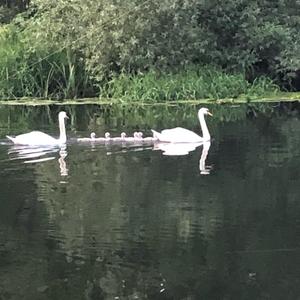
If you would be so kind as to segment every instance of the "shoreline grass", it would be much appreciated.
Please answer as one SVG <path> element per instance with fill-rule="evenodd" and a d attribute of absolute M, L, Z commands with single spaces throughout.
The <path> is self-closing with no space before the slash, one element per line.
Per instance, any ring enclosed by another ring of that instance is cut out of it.
<path fill-rule="evenodd" d="M 125 102 L 120 99 L 107 99 L 93 98 L 71 99 L 63 100 L 63 101 L 44 99 L 25 98 L 6 100 L 0 100 L 0 106 L 12 105 L 19 106 L 17 105 L 32 106 L 59 105 L 89 105 L 87 104 L 96 105 L 125 105 L 132 106 L 130 105 L 143 106 L 175 106 L 179 104 L 189 104 L 193 105 L 210 104 L 234 104 L 257 103 L 266 103 L 287 102 L 300 101 L 300 92 L 280 92 L 276 95 L 274 95 L 267 97 L 261 97 L 253 98 L 250 100 L 246 97 L 234 98 L 212 99 L 197 99 L 170 101 L 157 102 L 153 103 L 137 101 Z"/>
<path fill-rule="evenodd" d="M 192 66 L 174 73 L 169 72 L 159 73 L 156 71 L 150 71 L 144 74 L 138 74 L 134 75 L 128 74 L 121 74 L 113 78 L 99 87 L 100 93 L 100 98 L 107 98 L 118 99 L 128 102 L 137 102 L 137 101 L 153 103 L 163 101 L 169 101 L 207 99 L 214 100 L 228 98 L 236 99 L 240 97 L 244 97 L 250 100 L 256 98 L 270 95 L 274 96 L 280 92 L 279 88 L 268 77 L 261 77 L 257 78 L 251 83 L 247 81 L 242 73 L 233 73 L 231 74 L 212 66 Z"/>
<path fill-rule="evenodd" d="M 280 90 L 268 77 L 259 77 L 250 83 L 242 72 L 227 72 L 213 65 L 191 65 L 175 71 L 160 71 L 151 69 L 143 73 L 132 74 L 128 73 L 114 74 L 110 77 L 97 82 L 95 78 L 86 70 L 84 63 L 79 61 L 75 54 L 69 49 L 65 49 L 46 59 L 40 60 L 55 50 L 41 45 L 33 51 L 28 45 L 29 41 L 25 33 L 18 32 L 14 26 L 2 26 L 0 32 L 0 99 L 19 99 L 25 97 L 40 99 L 54 99 L 58 101 L 70 98 L 75 99 L 85 97 L 98 97 L 105 100 L 116 101 L 134 103 L 136 102 L 151 103 L 170 101 L 188 101 L 202 99 L 209 99 L 214 100 L 231 98 L 236 99 L 244 97 L 250 101 L 256 98 L 279 94 Z"/>

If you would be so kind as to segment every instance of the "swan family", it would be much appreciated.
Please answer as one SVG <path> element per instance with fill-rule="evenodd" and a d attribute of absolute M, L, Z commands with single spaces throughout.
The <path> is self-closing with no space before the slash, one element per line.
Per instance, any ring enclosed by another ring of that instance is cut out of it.
<path fill-rule="evenodd" d="M 143 132 L 134 132 L 133 137 L 127 137 L 123 131 L 119 137 L 111 137 L 109 132 L 106 132 L 104 137 L 96 137 L 96 133 L 92 132 L 89 138 L 76 138 L 77 142 L 110 142 L 133 143 L 137 142 L 150 143 L 202 143 L 210 141 L 210 134 L 205 119 L 205 115 L 212 115 L 207 108 L 200 108 L 198 112 L 198 117 L 202 133 L 202 137 L 192 131 L 181 127 L 178 127 L 169 129 L 165 129 L 159 132 L 152 129 L 153 137 L 143 137 Z M 65 124 L 65 120 L 68 119 L 66 112 L 62 111 L 58 113 L 59 131 L 59 138 L 57 139 L 47 134 L 40 131 L 34 131 L 27 133 L 18 135 L 14 137 L 7 135 L 7 138 L 15 144 L 23 145 L 42 146 L 58 146 L 66 144 L 67 140 Z"/>

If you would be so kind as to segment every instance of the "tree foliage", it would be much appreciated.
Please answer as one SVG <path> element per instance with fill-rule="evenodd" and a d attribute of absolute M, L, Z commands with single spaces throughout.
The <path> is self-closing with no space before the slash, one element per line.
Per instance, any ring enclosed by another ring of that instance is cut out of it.
<path fill-rule="evenodd" d="M 0 24 L 3 23 L 7 23 L 11 21 L 16 14 L 24 11 L 28 8 L 30 0 L 0 0 Z"/>
<path fill-rule="evenodd" d="M 39 10 L 32 23 L 35 31 L 51 42 L 55 41 L 60 45 L 67 45 L 80 54 L 84 60 L 88 69 L 92 71 L 96 78 L 100 79 L 114 72 L 124 71 L 129 72 L 146 71 L 150 68 L 154 67 L 160 70 L 177 68 L 187 64 L 216 64 L 224 68 L 242 70 L 252 77 L 262 73 L 270 75 L 274 78 L 281 78 L 282 75 L 295 76 L 300 67 L 300 17 L 298 13 L 300 9 L 300 2 L 296 0 L 271 0 L 258 1 L 235 0 L 223 1 L 217 0 L 187 1 L 181 0 L 145 1 L 97 1 L 93 0 L 83 1 L 56 1 L 58 2 L 36 0 L 34 4 Z"/>
<path fill-rule="evenodd" d="M 54 52 L 65 51 L 73 57 L 74 65 L 80 64 L 92 82 L 100 86 L 107 80 L 121 73 L 139 74 L 154 70 L 158 72 L 175 72 L 191 65 L 214 65 L 228 72 L 238 71 L 251 81 L 261 75 L 265 75 L 276 81 L 283 87 L 291 89 L 300 89 L 300 4 L 299 0 L 262 0 L 258 1 L 234 0 L 225 1 L 215 0 L 144 0 L 140 1 L 118 0 L 77 0 L 67 1 L 33 0 L 29 6 L 29 14 L 17 18 L 15 22 L 22 33 L 22 38 L 27 46 L 26 51 L 31 54 L 40 52 L 50 56 Z"/>

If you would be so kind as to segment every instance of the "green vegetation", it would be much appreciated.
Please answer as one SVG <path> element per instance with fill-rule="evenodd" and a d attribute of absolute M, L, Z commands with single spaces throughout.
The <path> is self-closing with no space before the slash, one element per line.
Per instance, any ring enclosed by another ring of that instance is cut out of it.
<path fill-rule="evenodd" d="M 132 75 L 122 74 L 112 79 L 103 86 L 100 95 L 105 98 L 121 99 L 127 102 L 133 101 L 150 102 L 155 102 L 188 99 L 188 100 L 207 99 L 237 98 L 243 95 L 248 99 L 260 97 L 268 93 L 273 95 L 277 93 L 279 89 L 271 80 L 265 77 L 261 77 L 257 79 L 252 83 L 247 82 L 242 74 L 228 74 L 220 70 L 213 68 L 194 68 L 175 73 L 164 73 L 158 74 L 154 71 L 143 74 Z"/>
<path fill-rule="evenodd" d="M 28 8 L 30 0 L 0 0 L 0 24 L 3 23 L 7 23 L 11 21 L 17 14 L 22 12 L 26 10 Z"/>
<path fill-rule="evenodd" d="M 90 97 L 111 98 L 123 101 L 135 101 L 152 102 L 182 100 L 234 98 L 244 97 L 249 100 L 261 97 L 276 95 L 280 89 L 284 91 L 296 91 L 300 89 L 300 19 L 298 13 L 300 9 L 299 1 L 293 0 L 273 1 L 269 0 L 259 1 L 232 0 L 224 2 L 216 0 L 212 1 L 193 1 L 183 2 L 178 0 L 148 1 L 115 1 L 111 0 L 63 1 L 37 0 L 31 2 L 27 1 L 18 1 L 0 4 L 0 80 L 0 98 L 7 99 L 26 97 L 49 99 L 58 99 Z"/>
<path fill-rule="evenodd" d="M 81 63 L 76 61 L 76 57 L 69 51 L 63 50 L 55 53 L 55 48 L 51 48 L 45 49 L 42 45 L 38 45 L 34 48 L 30 48 L 30 37 L 23 32 L 18 32 L 16 26 L 2 26 L 0 33 L 0 94 L 1 98 L 35 97 L 38 98 L 71 98 L 88 94 L 91 87 L 91 85 Z M 54 53 L 50 57 L 48 53 Z"/>

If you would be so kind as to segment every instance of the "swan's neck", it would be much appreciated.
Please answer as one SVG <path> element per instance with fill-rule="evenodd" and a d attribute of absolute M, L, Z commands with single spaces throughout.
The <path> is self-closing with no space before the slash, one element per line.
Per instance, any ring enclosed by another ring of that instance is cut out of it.
<path fill-rule="evenodd" d="M 207 125 L 205 120 L 204 115 L 203 113 L 199 113 L 198 117 L 199 117 L 200 124 L 202 132 L 203 138 L 203 140 L 207 141 L 210 140 L 210 133 L 209 133 Z"/>
<path fill-rule="evenodd" d="M 66 143 L 67 138 L 66 135 L 65 122 L 64 118 L 60 118 L 62 119 L 59 119 L 59 128 L 60 134 L 59 139 L 60 143 Z"/>

